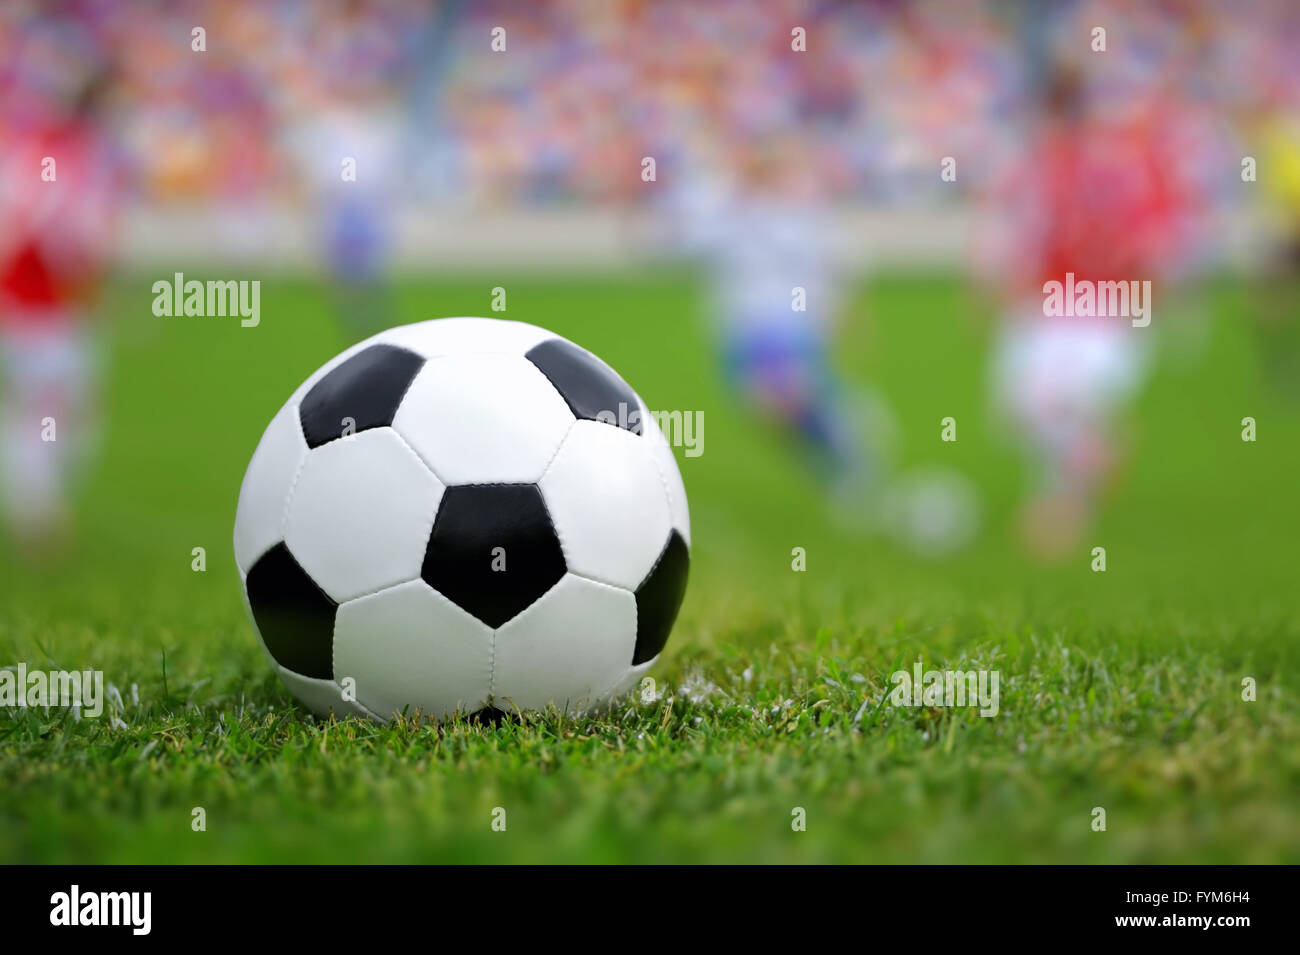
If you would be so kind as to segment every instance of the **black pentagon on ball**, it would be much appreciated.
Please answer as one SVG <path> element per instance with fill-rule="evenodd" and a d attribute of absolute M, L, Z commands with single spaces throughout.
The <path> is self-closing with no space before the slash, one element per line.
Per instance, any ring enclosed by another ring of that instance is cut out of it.
<path fill-rule="evenodd" d="M 652 659 L 662 651 L 676 618 L 685 594 L 689 565 L 689 550 L 681 535 L 673 529 L 664 548 L 651 571 L 636 590 L 637 620 L 637 636 L 632 665 L 638 665 Z"/>
<path fill-rule="evenodd" d="M 329 679 L 333 676 L 332 653 L 336 605 L 296 561 L 284 543 L 278 543 L 258 559 L 246 577 L 246 590 L 253 616 L 263 640 L 274 660 L 287 669 L 307 677 Z"/>
<path fill-rule="evenodd" d="M 485 707 L 467 715 L 466 721 L 472 724 L 495 727 L 514 720 L 514 714 L 490 706 Z"/>
<path fill-rule="evenodd" d="M 539 489 L 531 484 L 454 485 L 445 490 L 429 539 L 421 576 L 433 588 L 490 627 L 498 627 L 532 604 L 562 578 L 567 570 L 561 547 Z"/>
<path fill-rule="evenodd" d="M 623 379 L 605 364 L 581 348 L 563 339 L 550 339 L 537 345 L 527 352 L 525 357 L 539 369 L 559 392 L 577 418 L 603 421 L 638 434 L 642 433 L 641 411 L 636 395 Z"/>
<path fill-rule="evenodd" d="M 304 436 L 309 447 L 315 448 L 343 435 L 346 418 L 354 421 L 353 432 L 391 425 L 401 400 L 425 361 L 419 354 L 392 345 L 378 344 L 362 350 L 331 370 L 309 390 L 300 405 L 300 418 Z"/>

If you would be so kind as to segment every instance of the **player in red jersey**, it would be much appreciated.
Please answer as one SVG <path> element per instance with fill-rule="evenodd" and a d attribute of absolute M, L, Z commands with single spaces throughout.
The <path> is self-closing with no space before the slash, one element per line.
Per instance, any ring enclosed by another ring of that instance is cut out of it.
<path fill-rule="evenodd" d="M 38 548 L 56 543 L 66 522 L 67 495 L 74 472 L 93 442 L 97 363 L 90 320 L 113 239 L 116 201 L 115 163 L 96 121 L 103 77 L 89 72 L 64 107 L 44 101 L 31 108 L 13 108 L 3 118 L 5 149 L 0 152 L 0 256 L 0 464 L 0 501 L 8 531 L 21 545 Z"/>
<path fill-rule="evenodd" d="M 1087 107 L 1077 77 L 1062 68 L 1051 78 L 1043 116 L 994 197 L 997 227 L 980 252 L 999 280 L 1004 319 L 994 362 L 994 397 L 998 407 L 1027 446 L 1035 467 L 1034 487 L 1018 522 L 1028 548 L 1049 559 L 1072 553 L 1106 483 L 1122 456 L 1114 419 L 1142 382 L 1153 312 L 1158 315 L 1161 292 L 1189 249 L 1197 220 L 1197 199 L 1178 157 L 1166 147 L 1163 125 L 1176 119 L 1176 111 L 1154 106 L 1126 116 L 1104 115 Z"/>

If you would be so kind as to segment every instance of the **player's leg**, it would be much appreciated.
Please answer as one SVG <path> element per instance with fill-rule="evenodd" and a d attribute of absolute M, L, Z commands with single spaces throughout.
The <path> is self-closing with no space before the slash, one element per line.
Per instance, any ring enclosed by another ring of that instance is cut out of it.
<path fill-rule="evenodd" d="M 39 548 L 53 546 L 66 531 L 72 483 L 93 448 L 97 433 L 92 399 L 97 373 L 93 342 L 85 324 L 60 315 L 56 319 L 19 327 L 7 326 L 0 337 L 0 374 L 3 378 L 3 406 L 0 410 L 0 492 L 6 526 L 20 545 Z"/>
<path fill-rule="evenodd" d="M 1129 328 L 1081 320 L 1076 323 L 1019 320 L 1008 322 L 998 346 L 995 375 L 998 403 L 1033 462 L 1029 494 L 1017 521 L 1023 541 L 1032 552 L 1047 558 L 1063 557 L 1074 547 L 1091 518 L 1100 495 L 1122 456 L 1114 418 L 1140 384 L 1145 352 Z"/>
<path fill-rule="evenodd" d="M 1085 506 L 1069 482 L 1066 462 L 1075 434 L 1067 382 L 1058 377 L 1069 370 L 1059 367 L 1065 353 L 1055 328 L 1031 316 L 1013 315 L 1006 320 L 995 349 L 993 383 L 996 410 L 1025 454 L 1029 468 L 1027 492 L 1016 516 L 1016 531 L 1022 543 L 1031 553 L 1044 558 L 1059 558 L 1072 547 L 1083 525 Z"/>
<path fill-rule="evenodd" d="M 378 202 L 369 196 L 339 200 L 327 213 L 325 243 L 325 253 L 332 280 L 332 289 L 336 308 L 341 322 L 353 338 L 362 339 L 394 324 L 392 303 L 384 269 L 390 241 L 385 213 Z"/>
<path fill-rule="evenodd" d="M 831 483 L 850 473 L 857 473 L 867 466 L 867 454 L 850 407 L 849 391 L 833 370 L 824 333 L 806 323 L 759 321 L 730 325 L 722 348 L 727 382 L 762 416 L 798 440 L 816 474 Z"/>

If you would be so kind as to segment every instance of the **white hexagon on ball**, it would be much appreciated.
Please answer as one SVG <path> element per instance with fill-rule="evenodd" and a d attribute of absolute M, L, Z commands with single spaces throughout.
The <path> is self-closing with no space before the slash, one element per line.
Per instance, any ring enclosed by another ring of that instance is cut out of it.
<path fill-rule="evenodd" d="M 336 680 L 352 679 L 356 698 L 365 708 L 386 718 L 406 708 L 434 717 L 479 710 L 487 703 L 494 658 L 493 631 L 418 579 L 349 601 L 339 607 L 334 630 L 334 664 Z"/>
<path fill-rule="evenodd" d="M 241 573 L 246 574 L 256 560 L 282 538 L 287 492 L 297 475 L 308 451 L 298 422 L 296 405 L 288 404 L 273 418 L 255 452 L 241 486 L 235 523 L 234 542 L 236 561 Z"/>
<path fill-rule="evenodd" d="M 532 605 L 495 632 L 492 694 L 498 708 L 538 709 L 552 704 L 564 712 L 599 704 L 627 673 L 636 641 L 636 604 L 631 592 L 570 574 Z"/>
<path fill-rule="evenodd" d="M 392 429 L 379 428 L 339 438 L 309 452 L 289 498 L 284 540 L 300 565 L 330 598 L 339 603 L 418 577 L 427 541 L 444 486 Z"/>
<path fill-rule="evenodd" d="M 634 591 L 648 574 L 662 550 L 673 523 L 662 478 L 646 437 L 598 421 L 577 421 L 539 484 L 558 533 L 570 572 Z"/>
<path fill-rule="evenodd" d="M 575 420 L 561 396 L 541 372 L 521 355 L 470 354 L 438 357 L 428 361 L 415 378 L 394 419 L 393 426 L 445 484 L 532 483 L 540 477 Z"/>
<path fill-rule="evenodd" d="M 556 336 L 545 329 L 522 322 L 472 317 L 454 317 L 391 328 L 379 334 L 369 341 L 389 343 L 410 349 L 427 358 L 449 355 L 466 355 L 491 353 L 520 356 L 539 343 Z"/>

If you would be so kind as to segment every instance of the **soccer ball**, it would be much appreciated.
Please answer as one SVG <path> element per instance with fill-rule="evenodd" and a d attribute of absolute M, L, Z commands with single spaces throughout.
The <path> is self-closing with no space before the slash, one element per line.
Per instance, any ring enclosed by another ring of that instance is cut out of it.
<path fill-rule="evenodd" d="M 884 491 L 883 500 L 886 527 L 898 541 L 914 553 L 924 558 L 943 558 L 953 555 L 969 546 L 977 536 L 980 524 L 980 506 L 978 494 L 969 479 L 957 471 L 940 468 L 918 470 L 903 475 Z"/>
<path fill-rule="evenodd" d="M 316 713 L 387 718 L 400 711 L 439 719 L 453 713 L 512 712 L 554 707 L 574 713 L 600 706 L 633 688 L 662 651 L 684 596 L 691 538 L 685 491 L 673 452 L 640 398 L 610 367 L 584 349 L 537 326 L 491 319 L 451 318 L 392 328 L 345 351 L 308 378 L 270 422 L 244 475 L 234 529 L 234 549 L 252 619 L 279 675 L 294 695 Z"/>

